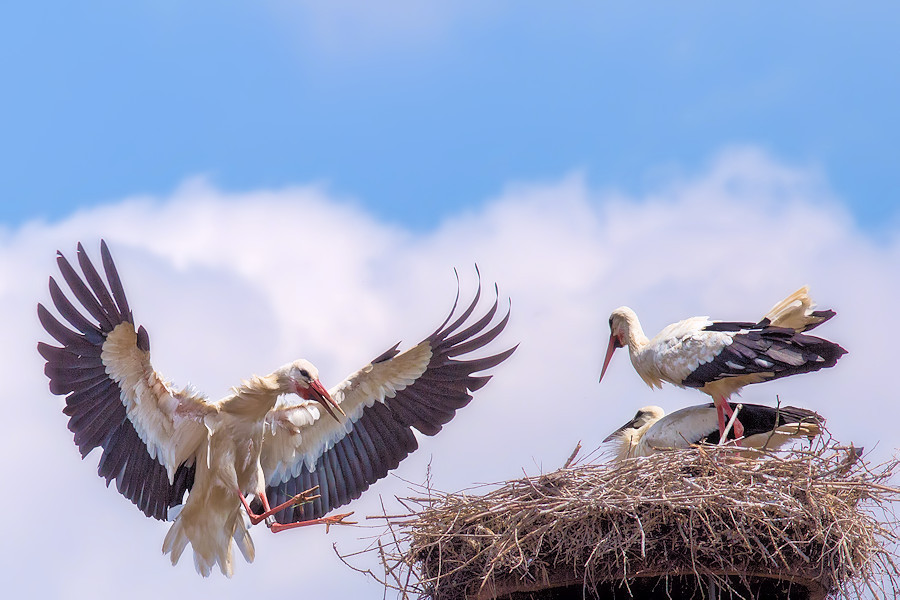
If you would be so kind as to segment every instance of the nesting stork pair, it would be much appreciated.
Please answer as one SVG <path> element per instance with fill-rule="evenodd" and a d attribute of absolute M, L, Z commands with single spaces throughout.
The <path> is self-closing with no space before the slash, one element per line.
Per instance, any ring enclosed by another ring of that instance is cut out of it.
<path fill-rule="evenodd" d="M 616 348 L 627 347 L 634 369 L 650 387 L 660 387 L 666 382 L 682 387 L 696 388 L 712 397 L 716 413 L 718 436 L 724 436 L 726 428 L 726 415 L 733 418 L 733 409 L 728 399 L 746 385 L 832 367 L 846 351 L 838 344 L 805 333 L 833 317 L 833 310 L 815 311 L 808 287 L 804 286 L 777 304 L 758 322 L 713 321 L 705 316 L 688 318 L 665 327 L 652 339 L 647 338 L 634 311 L 626 306 L 614 310 L 609 318 L 610 337 L 600 376 L 601 382 Z M 746 431 L 744 421 L 751 413 L 744 413 L 747 417 L 737 416 L 733 421 L 734 434 L 739 439 L 759 432 Z"/>
<path fill-rule="evenodd" d="M 105 282 L 80 244 L 76 252 L 81 276 L 60 252 L 56 261 L 78 307 L 51 277 L 50 296 L 65 324 L 39 303 L 39 320 L 59 345 L 38 344 L 53 393 L 66 396 L 65 412 L 82 458 L 97 447 L 103 448 L 97 472 L 149 517 L 166 521 L 170 508 L 180 508 L 162 546 L 174 565 L 190 543 L 197 570 L 206 577 L 216 565 L 228 577 L 233 571 L 232 539 L 249 563 L 256 554 L 245 521 L 245 512 L 253 525 L 268 518 L 273 532 L 305 525 L 342 523 L 349 514 L 327 515 L 331 510 L 352 501 L 418 447 L 413 428 L 426 435 L 436 435 L 492 376 L 483 373 L 507 359 L 516 348 L 477 358 L 455 358 L 480 350 L 498 336 L 507 324 L 509 312 L 491 326 L 498 309 L 499 295 L 484 315 L 470 323 L 482 289 L 456 319 L 457 301 L 442 324 L 422 342 L 400 353 L 397 344 L 329 390 L 321 384 L 316 368 L 304 359 L 293 361 L 267 375 L 248 378 L 216 402 L 189 387 L 178 389 L 156 372 L 151 364 L 149 335 L 143 326 L 137 328 L 107 244 L 100 242 Z"/>

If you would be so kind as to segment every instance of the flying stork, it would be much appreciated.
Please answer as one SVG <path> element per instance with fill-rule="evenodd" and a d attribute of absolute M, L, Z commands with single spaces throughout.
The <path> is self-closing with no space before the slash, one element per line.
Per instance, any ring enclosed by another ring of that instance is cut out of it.
<path fill-rule="evenodd" d="M 225 576 L 233 575 L 232 539 L 249 563 L 256 553 L 245 522 L 245 511 L 252 525 L 266 519 L 273 532 L 310 524 L 343 524 L 350 513 L 327 516 L 331 510 L 352 501 L 418 447 L 413 428 L 427 435 L 436 435 L 491 377 L 482 373 L 506 360 L 516 348 L 480 358 L 455 358 L 482 349 L 505 329 L 510 311 L 490 328 L 498 307 L 499 295 L 484 315 L 469 324 L 482 290 L 480 284 L 473 300 L 454 321 L 459 295 L 444 323 L 420 343 L 402 352 L 397 344 L 329 390 L 321 384 L 315 366 L 302 358 L 281 366 L 268 375 L 250 377 L 217 402 L 190 387 L 176 388 L 151 367 L 149 335 L 143 326 L 137 328 L 119 276 L 105 241 L 100 244 L 104 281 L 79 242 L 76 256 L 83 275 L 79 275 L 62 253 L 57 254 L 58 265 L 76 303 L 50 277 L 50 296 L 65 325 L 40 303 L 37 309 L 42 326 L 60 345 L 38 344 L 52 393 L 66 396 L 65 414 L 82 457 L 101 446 L 98 473 L 149 517 L 174 520 L 162 546 L 175 565 L 189 542 L 198 572 L 207 577 L 216 564 Z M 254 496 L 254 511 L 246 497 Z"/>
<path fill-rule="evenodd" d="M 600 377 L 601 382 L 616 348 L 627 346 L 634 369 L 649 386 L 661 388 L 664 381 L 680 387 L 696 388 L 712 397 L 716 407 L 720 435 L 725 431 L 725 414 L 733 415 L 727 399 L 746 385 L 834 366 L 836 362 L 846 351 L 840 345 L 805 333 L 836 315 L 833 310 L 815 311 L 808 289 L 805 285 L 775 306 L 757 323 L 714 321 L 705 316 L 693 317 L 668 325 L 652 339 L 647 338 L 634 311 L 625 306 L 613 310 L 609 320 L 610 338 Z M 745 434 L 740 418 L 733 423 L 738 439 Z"/>
<path fill-rule="evenodd" d="M 685 407 L 668 415 L 660 406 L 646 406 L 637 411 L 635 417 L 607 437 L 604 442 L 616 441 L 615 460 L 621 460 L 633 457 L 647 456 L 668 449 L 680 449 L 703 443 L 718 444 L 721 439 L 717 424 L 717 409 L 714 403 Z M 824 419 L 816 413 L 807 409 L 791 407 L 773 407 L 755 404 L 742 404 L 738 415 L 743 422 L 744 430 L 743 447 L 757 450 L 776 449 L 793 439 L 806 438 L 811 439 L 820 434 Z M 730 430 L 727 439 L 735 439 L 734 431 Z M 737 403 L 730 407 L 736 409 Z"/>

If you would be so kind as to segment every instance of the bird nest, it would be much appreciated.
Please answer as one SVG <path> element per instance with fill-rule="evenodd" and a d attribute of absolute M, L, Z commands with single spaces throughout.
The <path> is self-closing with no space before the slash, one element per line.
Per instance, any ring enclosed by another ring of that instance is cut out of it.
<path fill-rule="evenodd" d="M 563 585 L 578 585 L 578 598 L 613 593 L 617 598 L 641 597 L 633 591 L 652 576 L 658 597 L 677 598 L 671 592 L 685 578 L 731 591 L 734 597 L 755 597 L 748 579 L 775 580 L 808 589 L 801 597 L 823 597 L 827 595 L 894 597 L 900 588 L 900 573 L 891 550 L 897 546 L 897 523 L 890 504 L 900 498 L 900 490 L 887 485 L 898 459 L 873 467 L 852 448 L 824 444 L 811 450 L 767 454 L 750 460 L 737 456 L 733 447 L 710 447 L 673 451 L 611 464 L 569 464 L 554 472 L 510 481 L 483 489 L 458 493 L 440 493 L 420 485 L 419 496 L 399 499 L 408 512 L 401 515 L 381 515 L 388 527 L 372 544 L 385 571 L 374 576 L 402 597 L 459 598 L 522 598 L 521 592 Z M 706 591 L 695 597 L 711 597 Z"/>

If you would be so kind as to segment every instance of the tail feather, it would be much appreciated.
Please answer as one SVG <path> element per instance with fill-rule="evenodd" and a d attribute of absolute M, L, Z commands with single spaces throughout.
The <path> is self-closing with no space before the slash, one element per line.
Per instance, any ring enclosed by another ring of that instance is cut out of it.
<path fill-rule="evenodd" d="M 792 423 L 781 425 L 769 432 L 748 436 L 742 440 L 742 444 L 749 449 L 766 450 L 774 450 L 784 445 L 793 440 L 804 438 L 812 439 L 821 434 L 821 429 L 819 423 L 810 421 L 806 421 L 798 423 Z"/>
<path fill-rule="evenodd" d="M 809 331 L 837 314 L 832 310 L 814 311 L 815 304 L 809 295 L 809 286 L 803 286 L 784 299 L 773 306 L 764 318 L 773 326 L 793 329 L 797 332 Z"/>
<path fill-rule="evenodd" d="M 204 577 L 208 577 L 211 573 L 212 568 L 214 563 L 209 558 L 202 555 L 195 551 L 194 554 L 194 565 L 196 570 Z M 230 573 L 225 573 L 226 575 L 230 577 Z"/>
<path fill-rule="evenodd" d="M 255 556 L 255 549 L 244 519 L 242 508 L 234 496 L 228 494 L 221 498 L 206 497 L 203 501 L 190 502 L 193 495 L 189 497 L 184 509 L 177 516 L 165 538 L 162 549 L 164 554 L 169 552 L 173 566 L 177 563 L 189 542 L 192 546 L 195 569 L 204 577 L 208 577 L 216 564 L 226 577 L 232 577 L 234 566 L 232 540 L 234 540 L 246 560 L 251 563 Z"/>
<path fill-rule="evenodd" d="M 170 553 L 171 557 L 171 561 L 173 565 L 177 564 L 189 540 L 184 530 L 183 523 L 180 519 L 176 518 L 165 537 L 162 550 L 164 554 Z"/>
<path fill-rule="evenodd" d="M 243 518 L 243 513 L 239 512 L 234 531 L 233 538 L 242 555 L 248 563 L 252 563 L 255 558 L 255 547 L 249 533 L 246 522 Z"/>

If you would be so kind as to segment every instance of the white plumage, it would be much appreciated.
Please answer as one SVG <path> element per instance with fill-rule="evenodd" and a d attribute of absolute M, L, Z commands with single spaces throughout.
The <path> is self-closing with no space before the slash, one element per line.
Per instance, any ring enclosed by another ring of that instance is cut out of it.
<path fill-rule="evenodd" d="M 727 399 L 746 385 L 833 366 L 846 351 L 835 343 L 803 333 L 834 316 L 834 311 L 814 311 L 808 288 L 804 286 L 777 304 L 759 322 L 736 322 L 714 321 L 705 316 L 688 318 L 665 327 L 651 339 L 647 338 L 634 311 L 624 306 L 613 311 L 609 319 L 610 337 L 600 377 L 601 382 L 616 348 L 627 346 L 632 364 L 642 379 L 651 387 L 661 387 L 664 381 L 682 387 L 694 387 L 711 396 L 717 408 L 720 433 L 724 431 L 726 413 L 731 414 Z M 738 436 L 742 436 L 743 426 L 739 418 L 734 427 Z"/>
<path fill-rule="evenodd" d="M 615 457 L 619 461 L 628 458 L 645 456 L 671 449 L 683 449 L 702 443 L 717 444 L 720 439 L 717 420 L 717 409 L 713 403 L 683 408 L 667 415 L 663 409 L 657 406 L 646 406 L 637 411 L 635 417 L 607 437 L 603 442 L 616 442 Z M 820 434 L 824 419 L 813 411 L 792 407 L 772 407 L 753 404 L 744 404 L 738 413 L 744 422 L 745 436 L 741 445 L 746 448 L 756 450 L 774 450 L 794 439 L 812 438 Z M 729 431 L 729 438 L 734 439 L 734 433 Z"/>
<path fill-rule="evenodd" d="M 79 244 L 77 255 L 81 276 L 60 253 L 57 265 L 79 305 L 77 309 L 51 276 L 50 295 L 65 325 L 39 303 L 37 312 L 45 329 L 61 346 L 38 343 L 53 394 L 66 395 L 65 414 L 83 457 L 96 447 L 103 448 L 97 472 L 148 516 L 160 519 L 175 518 L 162 546 L 175 564 L 190 543 L 197 570 L 206 577 L 216 565 L 228 577 L 233 573 L 233 539 L 247 561 L 253 561 L 255 552 L 244 517 L 253 525 L 271 516 L 273 532 L 314 523 L 341 523 L 348 514 L 327 516 L 331 510 L 356 498 L 418 447 L 412 429 L 434 436 L 491 376 L 478 374 L 504 361 L 516 348 L 474 360 L 454 358 L 483 348 L 504 330 L 509 313 L 492 326 L 500 298 L 475 323 L 467 324 L 480 298 L 480 285 L 474 299 L 451 324 L 457 302 L 444 322 L 420 344 L 400 353 L 396 345 L 328 391 L 321 385 L 317 369 L 305 359 L 293 361 L 264 376 L 252 376 L 219 401 L 212 401 L 192 388 L 176 389 L 152 368 L 148 331 L 136 327 L 119 276 L 105 242 L 100 243 L 105 282 Z"/>

